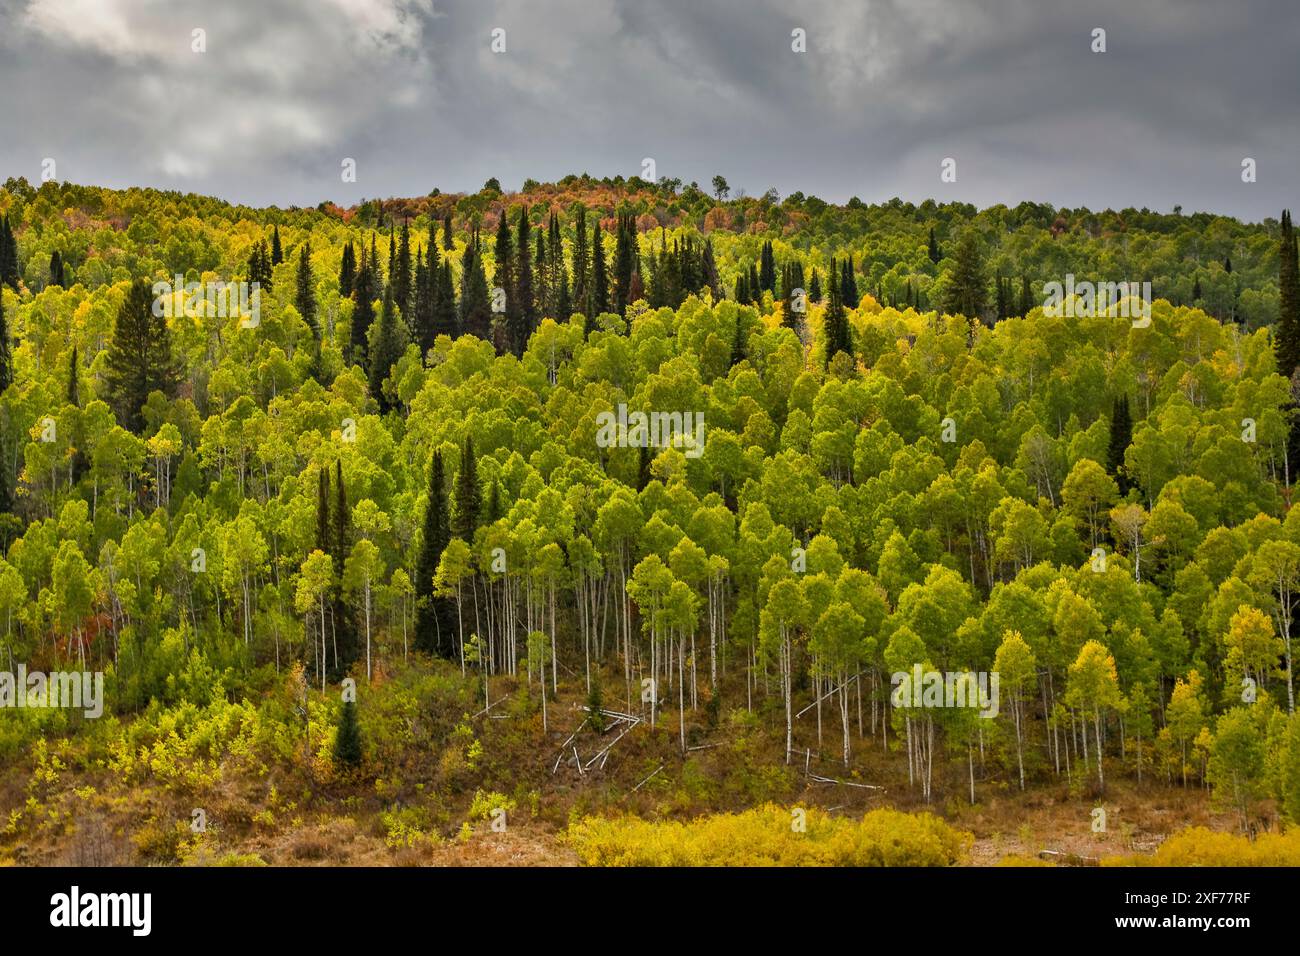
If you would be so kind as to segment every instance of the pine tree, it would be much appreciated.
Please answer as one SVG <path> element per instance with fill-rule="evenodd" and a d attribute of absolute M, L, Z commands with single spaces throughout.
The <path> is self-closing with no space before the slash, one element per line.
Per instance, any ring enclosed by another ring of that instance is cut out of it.
<path fill-rule="evenodd" d="M 349 360 L 354 364 L 368 367 L 367 355 L 370 332 L 375 319 L 374 302 L 377 290 L 373 259 L 374 244 L 372 239 L 371 254 L 367 253 L 365 246 L 361 246 L 360 258 L 353 289 L 354 306 L 352 315 Z"/>
<path fill-rule="evenodd" d="M 392 283 L 385 287 L 383 304 L 378 327 L 370 344 L 369 384 L 371 394 L 377 401 L 381 416 L 394 408 L 393 402 L 381 387 L 391 373 L 392 368 L 401 358 L 406 345 L 404 331 L 399 325 L 396 313 Z"/>
<path fill-rule="evenodd" d="M 720 280 L 713 249 L 711 239 L 706 239 L 701 257 L 701 281 L 702 287 L 708 287 L 715 302 L 722 298 Z"/>
<path fill-rule="evenodd" d="M 1279 314 L 1274 337 L 1278 373 L 1290 380 L 1300 364 L 1300 264 L 1297 259 L 1297 241 L 1289 210 L 1283 210 L 1279 254 Z"/>
<path fill-rule="evenodd" d="M 434 578 L 443 552 L 450 540 L 450 533 L 442 456 L 440 451 L 434 451 L 429 470 L 429 487 L 423 521 L 423 530 L 414 583 L 416 596 L 415 646 L 419 651 L 451 657 L 453 649 L 452 618 L 445 599 L 435 597 L 432 592 Z"/>
<path fill-rule="evenodd" d="M 283 260 L 283 254 L 278 225 L 273 227 L 270 263 L 273 266 L 281 264 Z"/>
<path fill-rule="evenodd" d="M 982 321 L 987 299 L 987 291 L 977 234 L 973 228 L 967 228 L 959 241 L 955 257 L 955 265 L 950 277 L 942 308 L 946 314 L 966 316 L 971 328 L 971 342 L 973 338 L 975 324 Z"/>
<path fill-rule="evenodd" d="M 315 549 L 327 554 L 332 554 L 333 548 L 333 540 L 331 532 L 329 497 L 329 474 L 327 466 L 322 465 L 318 472 L 318 486 Z"/>
<path fill-rule="evenodd" d="M 330 553 L 338 576 L 333 596 L 333 611 L 334 637 L 336 650 L 334 674 L 335 679 L 341 678 L 361 655 L 360 636 L 354 608 L 345 600 L 342 587 L 342 570 L 352 549 L 352 541 L 350 509 L 343 477 L 341 459 L 335 459 L 335 480 L 336 502 Z"/>
<path fill-rule="evenodd" d="M 1192 297 L 1193 305 L 1202 299 L 1202 289 L 1199 281 L 1199 277 L 1197 277 L 1194 282 L 1192 293 Z"/>
<path fill-rule="evenodd" d="M 1121 494 L 1127 494 L 1131 486 L 1125 466 L 1125 453 L 1131 442 L 1132 436 L 1132 422 L 1127 394 L 1122 394 L 1113 401 L 1107 457 L 1107 472 L 1115 478 Z"/>
<path fill-rule="evenodd" d="M 1033 306 L 1032 293 L 1029 277 L 1022 277 L 1019 311 L 1020 317 L 1027 317 Z"/>
<path fill-rule="evenodd" d="M 364 759 L 363 748 L 355 702 L 351 700 L 345 700 L 342 705 L 339 725 L 336 736 L 333 756 L 336 763 L 346 767 L 359 767 Z"/>
<path fill-rule="evenodd" d="M 410 322 L 412 287 L 412 272 L 409 221 L 404 218 L 396 260 L 391 276 L 395 301 L 405 321 Z"/>
<path fill-rule="evenodd" d="M 842 270 L 840 295 L 842 304 L 846 309 L 857 308 L 861 300 L 856 280 L 856 274 L 851 254 L 843 263 Z"/>
<path fill-rule="evenodd" d="M 485 341 L 492 341 L 490 300 L 478 235 L 476 231 L 473 240 L 467 247 L 462 261 L 460 314 L 461 328 L 464 333 L 474 335 Z"/>
<path fill-rule="evenodd" d="M 811 274 L 811 278 L 809 286 L 809 301 L 816 303 L 820 303 L 822 299 L 822 292 L 820 278 L 816 269 L 814 268 Z"/>
<path fill-rule="evenodd" d="M 438 272 L 434 298 L 435 306 L 432 327 L 434 335 L 446 335 L 454 338 L 459 333 L 451 261 L 444 260 Z"/>
<path fill-rule="evenodd" d="M 66 402 L 73 407 L 80 407 L 79 388 L 79 373 L 78 350 L 75 344 L 71 351 L 68 374 L 68 383 L 66 395 Z"/>
<path fill-rule="evenodd" d="M 610 311 L 609 288 L 606 257 L 599 219 L 594 222 L 591 247 L 592 267 L 592 277 L 590 287 L 590 305 L 588 309 L 588 322 L 593 323 L 598 315 Z"/>
<path fill-rule="evenodd" d="M 49 286 L 65 287 L 65 282 L 64 268 L 61 255 L 58 250 L 52 251 L 49 268 Z"/>
<path fill-rule="evenodd" d="M 824 313 L 823 322 L 826 359 L 828 366 L 837 353 L 843 352 L 852 358 L 853 354 L 850 329 L 847 314 L 841 297 L 843 284 L 830 283 L 828 302 Z M 836 271 L 836 260 L 832 258 L 828 275 L 834 275 Z"/>
<path fill-rule="evenodd" d="M 350 298 L 352 294 L 356 265 L 356 259 L 353 244 L 350 240 L 345 244 L 343 251 L 339 279 L 340 297 Z"/>
<path fill-rule="evenodd" d="M 119 419 L 127 429 L 137 433 L 144 427 L 143 408 L 153 390 L 169 398 L 174 398 L 181 378 L 173 357 L 170 331 L 165 316 L 153 315 L 153 297 L 150 284 L 141 278 L 133 283 L 118 313 L 107 357 L 107 380 L 108 392 Z"/>
<path fill-rule="evenodd" d="M 517 322 L 512 335 L 512 348 L 516 355 L 522 355 L 529 338 L 537 326 L 537 305 L 531 261 L 532 251 L 531 233 L 527 207 L 521 204 L 517 231 L 516 270 L 515 280 L 518 303 L 516 316 Z"/>
<path fill-rule="evenodd" d="M 516 295 L 514 265 L 514 245 L 506 211 L 503 208 L 499 220 L 494 250 L 495 256 L 494 286 L 505 293 L 505 311 L 503 316 L 498 315 L 494 320 L 494 325 L 503 326 L 502 333 L 505 350 L 514 351 L 514 337 L 519 321 L 519 303 Z"/>
<path fill-rule="evenodd" d="M 444 255 L 453 251 L 454 247 L 452 228 L 452 215 L 449 213 L 445 215 L 443 222 L 443 239 L 442 250 Z"/>
<path fill-rule="evenodd" d="M 773 251 L 771 241 L 765 241 L 761 249 L 760 257 L 759 284 L 760 289 L 776 293 L 776 271 Z"/>
<path fill-rule="evenodd" d="M 7 319 L 5 315 L 3 303 L 3 295 L 0 293 L 0 397 L 13 382 L 13 375 L 12 352 Z"/>
<path fill-rule="evenodd" d="M 481 493 L 478 481 L 476 463 L 473 448 L 472 437 L 467 435 L 462 451 L 460 469 L 457 476 L 455 495 L 455 515 L 451 532 L 465 542 L 472 543 L 482 506 Z"/>
<path fill-rule="evenodd" d="M 433 328 L 434 301 L 437 291 L 437 279 L 431 277 L 426 263 L 423 249 L 417 249 L 415 259 L 416 264 L 413 282 L 413 301 L 409 323 L 413 340 L 419 347 L 421 356 L 424 357 L 432 346 L 435 336 Z"/>
<path fill-rule="evenodd" d="M 613 311 L 626 318 L 627 307 L 634 302 L 633 277 L 639 270 L 638 242 L 634 217 L 630 214 L 624 214 L 619 217 L 619 226 L 616 238 L 614 269 Z"/>
<path fill-rule="evenodd" d="M 311 245 L 309 241 L 304 243 L 300 250 L 296 279 L 296 291 L 295 304 L 301 316 L 311 329 L 315 337 L 319 339 L 321 334 L 317 318 L 314 275 L 310 259 L 311 255 Z"/>
<path fill-rule="evenodd" d="M 0 218 L 0 284 L 8 285 L 16 290 L 19 276 L 18 252 L 15 238 L 8 217 Z"/>
<path fill-rule="evenodd" d="M 932 263 L 937 264 L 942 257 L 939 247 L 936 240 L 933 227 L 929 228 L 928 247 L 928 257 Z"/>
<path fill-rule="evenodd" d="M 586 207 L 580 204 L 576 213 L 574 239 L 572 250 L 572 299 L 576 307 L 585 312 L 587 306 L 590 277 L 590 261 L 586 220 Z M 586 315 L 586 319 L 589 323 L 595 316 Z"/>

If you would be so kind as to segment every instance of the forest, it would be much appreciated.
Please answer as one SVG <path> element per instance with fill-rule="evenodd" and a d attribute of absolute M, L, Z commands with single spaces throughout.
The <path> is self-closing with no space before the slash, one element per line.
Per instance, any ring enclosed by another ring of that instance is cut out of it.
<path fill-rule="evenodd" d="M 314 207 L 252 209 L 193 194 L 7 179 L 0 202 L 0 669 L 102 674 L 102 713 L 22 702 L 23 687 L 0 683 L 0 863 L 666 863 L 912 864 L 1300 862 L 1300 733 L 1293 662 L 1300 523 L 1289 510 L 1299 453 L 1300 279 L 1290 214 L 1255 224 L 1205 213 L 826 201 L 804 194 L 732 197 L 728 184 L 574 176 L 552 183 Z M 1101 308 L 1044 307 L 1065 279 L 1150 284 L 1149 322 Z M 955 674 L 990 707 L 944 706 L 894 688 L 908 674 Z"/>

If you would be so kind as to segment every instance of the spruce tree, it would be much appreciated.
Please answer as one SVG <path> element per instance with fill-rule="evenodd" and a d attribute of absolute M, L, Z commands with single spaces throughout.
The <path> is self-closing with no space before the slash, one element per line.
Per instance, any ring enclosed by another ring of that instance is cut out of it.
<path fill-rule="evenodd" d="M 340 679 L 361 656 L 360 637 L 354 607 L 343 597 L 342 574 L 345 563 L 352 549 L 350 508 L 343 477 L 341 459 L 335 459 L 335 483 L 336 499 L 330 552 L 337 577 L 333 595 L 333 616 L 336 653 L 334 679 Z"/>
<path fill-rule="evenodd" d="M 837 353 L 844 352 L 852 358 L 853 354 L 850 329 L 846 312 L 841 296 L 842 283 L 830 283 L 828 300 L 823 319 L 826 361 L 828 366 Z M 828 275 L 834 275 L 836 271 L 836 261 L 832 258 Z"/>
<path fill-rule="evenodd" d="M 506 350 L 514 351 L 514 337 L 519 321 L 519 302 L 516 294 L 514 264 L 514 245 L 506 211 L 503 208 L 499 220 L 494 250 L 495 260 L 494 287 L 503 291 L 505 296 L 505 315 L 496 314 L 493 323 L 502 328 L 502 338 Z"/>
<path fill-rule="evenodd" d="M 1282 214 L 1279 254 L 1279 314 L 1274 336 L 1277 371 L 1286 378 L 1291 379 L 1300 363 L 1300 264 L 1297 259 L 1297 240 L 1289 210 L 1284 210 Z"/>
<path fill-rule="evenodd" d="M 481 493 L 478 481 L 476 463 L 473 448 L 472 437 L 467 435 L 462 449 L 461 464 L 457 477 L 455 493 L 455 512 L 452 528 L 453 534 L 468 543 L 472 543 L 482 506 Z"/>
<path fill-rule="evenodd" d="M 454 247 L 452 228 L 452 217 L 449 212 L 443 219 L 443 241 L 442 250 L 444 255 L 453 251 Z"/>
<path fill-rule="evenodd" d="M 987 299 L 987 292 L 977 234 L 973 228 L 967 228 L 959 241 L 955 257 L 955 266 L 950 276 L 942 307 L 943 313 L 965 316 L 971 327 L 971 341 L 973 341 L 974 325 L 982 321 Z"/>
<path fill-rule="evenodd" d="M 363 243 L 353 289 L 354 306 L 352 314 L 349 360 L 353 363 L 368 368 L 367 353 L 371 327 L 374 322 L 375 315 L 373 302 L 377 291 L 372 254 L 368 254 Z"/>
<path fill-rule="evenodd" d="M 426 355 L 434 340 L 433 324 L 434 302 L 437 286 L 436 280 L 431 279 L 426 263 L 423 249 L 417 249 L 415 259 L 415 268 L 413 282 L 413 301 L 408 324 L 411 330 L 412 340 L 418 345 L 422 359 Z"/>
<path fill-rule="evenodd" d="M 1033 306 L 1031 286 L 1029 278 L 1026 276 L 1022 278 L 1019 308 L 1019 314 L 1022 318 L 1028 316 Z"/>
<path fill-rule="evenodd" d="M 62 259 L 58 250 L 52 251 L 49 268 L 49 286 L 65 287 L 65 283 L 64 268 Z"/>
<path fill-rule="evenodd" d="M 355 702 L 351 700 L 345 700 L 342 705 L 339 724 L 336 736 L 333 756 L 336 763 L 345 767 L 359 767 L 363 761 L 363 748 Z"/>
<path fill-rule="evenodd" d="M 281 264 L 283 260 L 283 252 L 277 224 L 273 229 L 270 264 L 273 266 Z"/>
<path fill-rule="evenodd" d="M 811 302 L 820 303 L 822 299 L 822 292 L 820 278 L 816 269 L 814 268 L 811 274 L 811 278 L 809 286 L 809 293 L 808 297 Z"/>
<path fill-rule="evenodd" d="M 406 322 L 410 325 L 412 286 L 412 272 L 409 221 L 404 219 L 396 259 L 391 278 L 395 302 Z"/>
<path fill-rule="evenodd" d="M 928 249 L 928 257 L 932 263 L 937 264 L 942 257 L 939 247 L 936 240 L 933 227 L 929 228 Z"/>
<path fill-rule="evenodd" d="M 708 287 L 715 302 L 722 298 L 720 280 L 713 249 L 711 239 L 706 239 L 701 256 L 701 279 L 702 287 Z"/>
<path fill-rule="evenodd" d="M 457 310 L 454 291 L 451 261 L 444 260 L 438 272 L 434 298 L 435 306 L 432 327 L 434 334 L 455 337 L 458 333 Z"/>
<path fill-rule="evenodd" d="M 771 241 L 765 241 L 761 248 L 760 259 L 759 284 L 761 289 L 776 293 L 776 272 L 774 256 Z"/>
<path fill-rule="evenodd" d="M 314 275 L 310 259 L 311 255 L 311 245 L 309 241 L 301 246 L 297 270 L 295 304 L 300 314 L 312 331 L 314 336 L 319 340 L 321 333 L 318 323 L 315 290 Z"/>
<path fill-rule="evenodd" d="M 1121 494 L 1127 494 L 1131 486 L 1125 466 L 1125 452 L 1131 443 L 1132 435 L 1132 422 L 1127 394 L 1122 394 L 1113 401 L 1107 457 L 1107 472 L 1115 478 Z"/>
<path fill-rule="evenodd" d="M 572 252 L 572 299 L 576 307 L 584 312 L 587 308 L 588 290 L 590 279 L 590 263 L 588 239 L 586 224 L 586 209 L 584 205 L 579 204 L 576 214 L 574 237 Z M 595 317 L 589 315 L 585 315 L 588 322 Z"/>
<path fill-rule="evenodd" d="M 607 270 L 607 265 L 602 234 L 598 217 L 597 216 L 593 226 L 591 249 L 592 273 L 590 288 L 590 304 L 588 310 L 588 322 L 593 324 L 598 314 L 610 312 L 609 288 Z"/>
<path fill-rule="evenodd" d="M 453 648 L 452 618 L 445 599 L 433 596 L 433 581 L 443 552 L 450 540 L 447 499 L 445 489 L 443 459 L 440 451 L 434 451 L 429 468 L 429 487 L 422 527 L 423 531 L 418 555 L 414 585 L 416 597 L 415 645 L 419 651 L 451 657 Z"/>
<path fill-rule="evenodd" d="M 847 309 L 857 308 L 861 300 L 856 280 L 856 274 L 851 254 L 844 262 L 842 266 L 841 288 L 840 292 L 842 305 Z"/>
<path fill-rule="evenodd" d="M 491 326 L 492 315 L 486 278 L 477 230 L 472 241 L 467 247 L 462 262 L 460 314 L 460 328 L 464 333 L 474 335 L 485 341 L 492 341 Z"/>
<path fill-rule="evenodd" d="M 394 408 L 393 402 L 381 387 L 391 373 L 392 367 L 400 360 L 405 349 L 406 338 L 397 318 L 392 283 L 385 287 L 383 304 L 378 326 L 370 344 L 369 382 L 371 395 L 376 399 L 381 416 Z"/>
<path fill-rule="evenodd" d="M 344 298 L 351 298 L 356 267 L 354 244 L 349 240 L 345 245 L 343 251 L 339 279 L 340 296 Z"/>
<path fill-rule="evenodd" d="M 322 465 L 318 472 L 317 507 L 315 542 L 315 549 L 327 554 L 333 554 L 333 540 L 331 532 L 329 497 L 329 474 L 327 466 Z"/>
<path fill-rule="evenodd" d="M 0 284 L 8 285 L 16 290 L 19 276 L 18 252 L 15 238 L 8 217 L 0 218 Z"/>
<path fill-rule="evenodd" d="M 512 335 L 512 348 L 516 355 L 522 355 L 529 337 L 537 328 L 537 305 L 531 261 L 532 251 L 531 233 L 527 207 L 521 204 L 517 234 L 517 254 L 515 279 L 518 304 L 516 316 L 517 322 Z"/>
<path fill-rule="evenodd" d="M 181 378 L 173 357 L 170 331 L 165 316 L 153 315 L 153 297 L 150 284 L 143 278 L 132 284 L 117 315 L 112 339 L 108 349 L 106 377 L 109 396 L 120 421 L 129 430 L 139 433 L 144 425 L 143 408 L 153 390 L 169 398 L 174 398 Z"/>

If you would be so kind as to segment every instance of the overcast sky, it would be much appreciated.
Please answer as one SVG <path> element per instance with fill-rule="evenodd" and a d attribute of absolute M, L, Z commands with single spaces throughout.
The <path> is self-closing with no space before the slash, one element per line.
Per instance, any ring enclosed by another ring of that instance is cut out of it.
<path fill-rule="evenodd" d="M 1032 200 L 1070 206 L 1206 210 L 1257 220 L 1300 205 L 1300 6 L 1293 0 L 378 0 L 0 0 L 0 175 L 40 180 L 42 159 L 55 158 L 57 179 L 111 186 L 147 185 L 205 193 L 248 204 L 300 205 L 476 189 L 494 175 L 509 189 L 574 173 L 638 175 L 644 157 L 654 158 L 658 175 L 707 184 L 716 172 L 747 193 L 802 191 L 828 200 L 955 199 L 984 205 Z M 939 181 L 943 158 L 956 159 L 957 182 Z M 1244 157 L 1257 160 L 1257 183 L 1241 182 Z M 343 158 L 356 159 L 357 183 L 341 182 Z M 1106 53 L 1092 53 L 1094 28 L 1106 29 Z M 791 51 L 793 29 L 806 30 L 806 53 Z M 194 28 L 206 30 L 206 53 L 192 52 Z M 492 30 L 505 29 L 505 53 L 492 52 Z"/>

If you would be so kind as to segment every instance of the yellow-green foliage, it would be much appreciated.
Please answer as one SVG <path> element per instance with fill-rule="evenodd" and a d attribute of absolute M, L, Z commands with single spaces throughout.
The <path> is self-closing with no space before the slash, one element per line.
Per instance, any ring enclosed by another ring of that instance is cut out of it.
<path fill-rule="evenodd" d="M 1253 842 L 1245 836 L 1209 830 L 1203 827 L 1194 827 L 1179 832 L 1168 838 L 1153 855 L 1112 857 L 1103 859 L 1102 866 L 1300 866 L 1300 828 L 1292 828 L 1281 833 L 1260 833 Z"/>
<path fill-rule="evenodd" d="M 650 822 L 631 817 L 612 819 L 589 817 L 571 826 L 566 837 L 586 866 L 951 866 L 963 860 L 973 840 L 971 834 L 956 829 L 930 814 L 911 814 L 890 810 L 872 810 L 860 821 L 835 817 L 815 808 L 808 809 L 802 831 L 795 826 L 796 814 L 791 810 L 769 804 L 740 813 L 704 816 L 689 822 Z"/>

